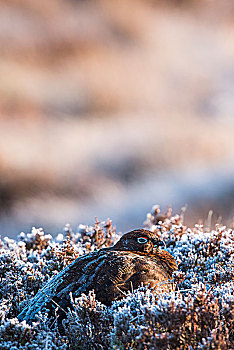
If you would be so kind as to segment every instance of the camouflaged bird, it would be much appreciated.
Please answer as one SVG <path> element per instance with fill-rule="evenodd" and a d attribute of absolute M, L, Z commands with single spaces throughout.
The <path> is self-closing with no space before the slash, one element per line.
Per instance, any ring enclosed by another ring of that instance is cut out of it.
<path fill-rule="evenodd" d="M 157 291 L 162 291 L 169 292 L 172 288 L 172 284 L 167 282 L 172 278 L 173 271 L 177 270 L 177 265 L 174 258 L 166 251 L 160 248 L 164 245 L 153 232 L 142 229 L 138 229 L 123 235 L 115 245 L 109 248 L 104 248 L 80 257 L 75 260 L 58 274 L 49 280 L 45 285 L 28 304 L 18 317 L 20 321 L 25 320 L 29 323 L 36 320 L 36 315 L 45 308 L 50 310 L 49 315 L 53 319 L 55 315 L 56 303 L 60 306 L 59 316 L 61 320 L 66 316 L 65 311 L 68 307 L 72 307 L 70 297 L 71 292 L 74 298 L 81 296 L 81 293 L 87 293 L 94 289 L 97 300 L 108 306 L 113 301 L 123 298 L 127 292 L 137 288 L 143 285 L 148 285 Z"/>

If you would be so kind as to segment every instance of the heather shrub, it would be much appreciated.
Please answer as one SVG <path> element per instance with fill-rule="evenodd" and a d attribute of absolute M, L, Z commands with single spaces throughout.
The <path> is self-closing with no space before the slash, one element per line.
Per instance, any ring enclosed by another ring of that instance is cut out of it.
<path fill-rule="evenodd" d="M 33 228 L 30 234 L 21 233 L 15 241 L 5 237 L 0 243 L 0 282 L 0 349 L 140 349 L 190 349 L 234 349 L 234 326 L 233 322 L 234 310 L 233 282 L 234 236 L 233 230 L 217 224 L 214 231 L 200 224 L 188 229 L 183 222 L 183 214 L 173 216 L 170 207 L 165 214 L 161 215 L 159 206 L 155 206 L 147 216 L 144 224 L 146 228 L 155 232 L 166 243 L 166 249 L 176 258 L 179 268 L 172 278 L 176 291 L 161 294 L 147 287 L 143 287 L 131 292 L 122 300 L 115 302 L 108 308 L 97 300 L 93 291 L 74 300 L 71 297 L 74 308 L 67 311 L 67 318 L 64 322 L 65 335 L 60 335 L 55 321 L 49 329 L 49 321 L 46 313 L 38 315 L 38 321 L 29 326 L 24 322 L 19 323 L 16 317 L 21 310 L 45 283 L 77 257 L 101 248 L 111 246 L 121 237 L 112 226 L 111 219 L 100 223 L 97 218 L 93 226 L 80 225 L 75 233 L 69 225 L 54 238 L 40 230 Z"/>

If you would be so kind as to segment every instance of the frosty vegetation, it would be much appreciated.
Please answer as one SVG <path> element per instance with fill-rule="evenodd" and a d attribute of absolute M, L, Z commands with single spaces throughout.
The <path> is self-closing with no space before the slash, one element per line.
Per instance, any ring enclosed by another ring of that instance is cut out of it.
<path fill-rule="evenodd" d="M 234 241 L 234 230 L 217 225 L 215 230 L 205 229 L 203 225 L 197 225 L 193 228 L 184 227 L 182 215 L 172 216 L 170 209 L 160 222 L 159 209 L 156 205 L 148 215 L 144 224 L 147 229 L 155 231 L 166 244 L 166 248 L 175 258 L 180 268 L 174 275 L 175 292 L 158 294 L 149 288 L 143 287 L 131 292 L 123 299 L 113 303 L 110 308 L 99 302 L 91 290 L 89 294 L 73 300 L 74 310 L 68 312 L 67 319 L 64 323 L 66 334 L 62 337 L 58 332 L 55 321 L 51 331 L 48 327 L 47 313 L 38 315 L 38 321 L 31 326 L 17 320 L 17 316 L 28 302 L 49 279 L 77 257 L 95 250 L 112 245 L 119 239 L 120 235 L 115 231 L 110 220 L 103 222 L 96 221 L 93 226 L 80 225 L 77 232 L 73 232 L 68 224 L 56 238 L 44 233 L 42 229 L 33 228 L 30 234 L 21 233 L 16 240 L 5 238 L 0 241 L 0 344 L 0 350 L 36 349 L 165 349 L 194 350 L 222 349 L 226 350 L 234 348 L 234 327 L 233 323 L 234 309 L 233 283 Z"/>

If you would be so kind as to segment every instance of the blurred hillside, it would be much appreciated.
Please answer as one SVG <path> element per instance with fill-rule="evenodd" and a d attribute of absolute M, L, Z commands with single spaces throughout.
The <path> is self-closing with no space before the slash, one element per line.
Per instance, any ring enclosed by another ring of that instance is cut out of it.
<path fill-rule="evenodd" d="M 93 223 L 95 214 L 100 220 L 110 216 L 121 231 L 141 226 L 144 219 L 141 214 L 150 209 L 153 204 L 160 203 L 164 209 L 170 203 L 176 210 L 187 203 L 186 223 L 192 224 L 199 219 L 205 220 L 209 209 L 213 209 L 216 217 L 222 216 L 223 223 L 230 223 L 234 214 L 234 44 L 234 1 L 190 1 L 90 0 L 83 1 L 59 0 L 41 1 L 21 0 L 0 1 L 0 234 L 4 235 L 30 229 L 32 225 L 43 226 L 46 231 L 56 232 L 68 222 L 75 228 L 81 222 Z"/>

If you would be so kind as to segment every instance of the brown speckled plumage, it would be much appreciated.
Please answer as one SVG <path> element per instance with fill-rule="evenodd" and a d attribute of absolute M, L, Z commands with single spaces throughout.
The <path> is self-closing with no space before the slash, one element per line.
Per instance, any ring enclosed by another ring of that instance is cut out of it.
<path fill-rule="evenodd" d="M 172 276 L 173 271 L 177 269 L 175 259 L 166 251 L 161 249 L 162 242 L 158 240 L 154 233 L 148 230 L 138 229 L 125 234 L 121 238 L 113 247 L 101 249 L 99 250 L 78 258 L 57 275 L 47 282 L 45 286 L 40 290 L 18 317 L 19 320 L 34 321 L 37 313 L 45 307 L 50 310 L 52 316 L 55 306 L 52 299 L 64 309 L 70 306 L 70 292 L 72 292 L 74 298 L 78 297 L 83 293 L 87 293 L 91 290 L 95 291 L 97 299 L 106 305 L 110 305 L 113 300 L 121 299 L 130 290 L 135 289 L 142 285 L 149 285 L 157 291 L 171 291 L 172 285 L 168 281 Z M 66 313 L 60 312 L 63 318 Z"/>

